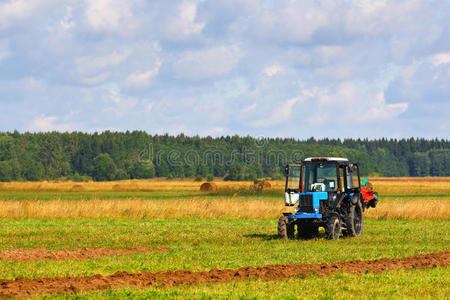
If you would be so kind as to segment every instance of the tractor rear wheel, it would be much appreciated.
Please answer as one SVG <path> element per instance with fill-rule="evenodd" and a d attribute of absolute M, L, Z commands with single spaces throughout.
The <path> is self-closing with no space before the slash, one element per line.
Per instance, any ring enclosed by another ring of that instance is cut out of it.
<path fill-rule="evenodd" d="M 327 238 L 328 239 L 332 239 L 336 240 L 340 238 L 339 237 L 341 232 L 341 224 L 339 219 L 337 216 L 333 216 L 328 219 L 325 230 Z"/>
<path fill-rule="evenodd" d="M 310 220 L 303 220 L 297 224 L 298 233 L 298 237 L 304 239 L 308 239 L 316 237 L 318 234 L 318 226 L 315 224 Z"/>
<path fill-rule="evenodd" d="M 349 236 L 356 237 L 361 235 L 362 234 L 363 224 L 363 212 L 361 203 L 358 201 L 356 205 L 351 205 L 349 209 L 348 215 L 346 219 L 346 235 Z"/>
<path fill-rule="evenodd" d="M 295 232 L 294 224 L 293 222 L 289 220 L 287 216 L 282 216 L 279 218 L 278 225 L 278 236 L 284 239 L 293 239 L 294 237 L 294 230 Z"/>

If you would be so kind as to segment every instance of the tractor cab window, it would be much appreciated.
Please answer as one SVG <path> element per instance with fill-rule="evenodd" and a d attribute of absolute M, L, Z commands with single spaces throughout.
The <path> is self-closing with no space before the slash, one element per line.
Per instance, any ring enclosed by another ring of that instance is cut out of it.
<path fill-rule="evenodd" d="M 346 181 L 347 185 L 346 188 L 349 189 L 358 188 L 360 187 L 359 178 L 358 166 L 356 165 L 351 165 L 346 167 Z"/>
<path fill-rule="evenodd" d="M 344 166 L 340 166 L 339 168 L 339 172 L 340 184 L 341 189 L 344 189 L 345 186 L 344 181 L 344 173 L 345 175 L 344 171 L 345 167 Z"/>
<path fill-rule="evenodd" d="M 359 176 L 358 167 L 357 165 L 353 165 L 351 169 L 352 173 L 352 178 L 353 186 L 354 188 L 358 188 L 360 187 Z"/>
<path fill-rule="evenodd" d="M 336 164 L 332 163 L 310 163 L 304 165 L 304 169 L 303 184 L 305 192 L 327 192 L 336 191 L 338 186 L 337 177 L 337 169 Z"/>
<path fill-rule="evenodd" d="M 353 183 L 351 169 L 348 167 L 346 167 L 346 184 L 347 182 L 346 189 L 348 190 L 353 188 Z"/>
<path fill-rule="evenodd" d="M 301 166 L 297 165 L 295 166 L 288 166 L 287 173 L 286 191 L 299 191 L 300 189 L 300 182 Z"/>

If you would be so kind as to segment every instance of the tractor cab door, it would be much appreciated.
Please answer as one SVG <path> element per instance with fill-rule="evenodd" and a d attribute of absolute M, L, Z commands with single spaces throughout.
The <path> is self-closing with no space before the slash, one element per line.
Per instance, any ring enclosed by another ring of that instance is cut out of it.
<path fill-rule="evenodd" d="M 346 166 L 342 166 L 344 173 L 344 181 L 345 191 L 348 192 L 355 192 L 359 193 L 360 189 L 360 181 L 359 168 L 357 164 L 349 164 Z"/>
<path fill-rule="evenodd" d="M 301 169 L 301 165 L 297 164 L 291 164 L 286 166 L 285 173 L 286 177 L 285 194 L 285 206 L 294 206 L 298 202 L 299 198 L 300 189 Z"/>

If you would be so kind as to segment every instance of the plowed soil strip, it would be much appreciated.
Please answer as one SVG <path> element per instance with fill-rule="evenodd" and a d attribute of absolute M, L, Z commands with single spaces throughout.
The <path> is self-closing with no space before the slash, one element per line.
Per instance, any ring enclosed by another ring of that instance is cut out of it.
<path fill-rule="evenodd" d="M 0 260 L 26 261 L 33 260 L 77 260 L 109 256 L 126 255 L 138 253 L 144 254 L 152 252 L 160 252 L 169 251 L 171 248 L 159 248 L 151 249 L 143 248 L 121 249 L 91 248 L 85 248 L 66 250 L 49 250 L 41 247 L 29 250 L 20 248 L 0 251 Z"/>
<path fill-rule="evenodd" d="M 320 276 L 326 276 L 339 271 L 352 273 L 381 272 L 400 269 L 427 269 L 442 266 L 450 266 L 450 252 L 442 252 L 397 259 L 381 259 L 365 261 L 360 260 L 329 264 L 289 265 L 269 265 L 261 267 L 245 267 L 237 269 L 213 269 L 209 271 L 199 272 L 185 271 L 181 270 L 155 273 L 147 272 L 132 274 L 125 272 L 118 272 L 112 275 L 106 276 L 99 275 L 78 277 L 29 279 L 25 278 L 17 278 L 13 280 L 0 280 L 0 297 L 24 297 L 37 294 L 60 293 L 75 293 L 83 291 L 110 289 L 121 287 L 135 287 L 142 288 L 155 285 L 172 286 L 187 284 L 214 283 L 220 282 L 241 281 L 250 279 L 277 280 L 295 276 L 304 277 L 313 274 Z"/>

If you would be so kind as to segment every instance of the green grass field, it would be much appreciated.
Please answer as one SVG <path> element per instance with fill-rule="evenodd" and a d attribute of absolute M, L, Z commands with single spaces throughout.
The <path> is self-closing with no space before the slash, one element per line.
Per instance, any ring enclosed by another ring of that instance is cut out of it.
<path fill-rule="evenodd" d="M 77 260 L 0 261 L 0 279 L 78 276 L 99 274 L 108 275 L 120 271 L 135 273 L 146 271 L 154 272 L 172 270 L 204 271 L 213 268 L 237 268 L 247 266 L 262 266 L 270 264 L 294 264 L 329 263 L 359 259 L 397 258 L 450 250 L 450 221 L 444 219 L 414 220 L 365 218 L 363 237 L 328 241 L 323 236 L 312 240 L 280 240 L 276 234 L 277 218 L 254 218 L 171 218 L 168 214 L 163 218 L 57 218 L 0 218 L 0 250 L 8 249 L 44 247 L 52 250 L 101 247 L 114 249 L 142 247 L 148 248 L 171 247 L 171 251 Z M 343 298 L 423 298 L 444 299 L 450 296 L 450 268 L 442 267 L 429 270 L 398 270 L 378 274 L 370 273 L 359 275 L 339 273 L 326 277 L 289 278 L 283 281 L 248 280 L 248 281 L 173 287 L 150 287 L 146 289 L 123 288 L 70 295 L 66 294 L 37 297 L 64 298 L 165 298 L 273 298 L 319 298 L 326 299 Z M 0 199 L 4 203 L 11 201 L 58 200 L 72 202 L 74 209 L 80 199 L 99 199 L 119 201 L 132 198 L 156 201 L 162 201 L 178 198 L 179 210 L 187 209 L 197 198 L 226 201 L 227 194 L 211 195 L 196 192 L 175 190 L 148 192 L 120 192 L 104 191 L 82 192 L 36 191 L 0 191 Z M 385 196 L 383 201 L 399 202 L 423 200 L 448 203 L 449 195 L 441 192 L 433 196 L 413 193 L 408 197 Z M 275 192 L 268 192 L 261 197 L 266 201 L 283 203 L 282 197 Z M 253 194 L 239 195 L 237 199 L 252 199 Z M 183 206 L 184 197 L 189 201 Z"/>
<path fill-rule="evenodd" d="M 120 271 L 132 272 L 177 270 L 181 269 L 199 271 L 214 268 L 236 268 L 244 266 L 260 266 L 270 264 L 280 264 L 329 263 L 356 259 L 397 258 L 434 252 L 450 250 L 450 234 L 448 221 L 398 221 L 388 220 L 366 221 L 364 235 L 360 238 L 352 238 L 331 241 L 320 238 L 312 240 L 280 240 L 275 236 L 276 220 L 268 219 L 244 220 L 188 220 L 77 220 L 56 219 L 52 220 L 0 220 L 1 229 L 0 242 L 4 249 L 44 247 L 51 249 L 70 249 L 86 247 L 124 248 L 143 247 L 171 247 L 171 251 L 167 252 L 96 258 L 87 260 L 52 261 L 48 260 L 22 262 L 0 261 L 0 278 L 11 279 L 18 277 L 30 278 L 75 276 L 101 274 L 105 275 Z M 340 274 L 325 278 L 290 279 L 283 282 L 267 282 L 263 281 L 232 283 L 171 288 L 153 288 L 146 290 L 121 289 L 114 291 L 97 291 L 85 295 L 102 298 L 106 296 L 117 297 L 129 294 L 138 297 L 158 296 L 189 297 L 193 295 L 204 297 L 282 297 L 286 291 L 290 297 L 297 297 L 294 286 L 300 287 L 303 295 L 326 297 L 337 294 L 344 299 L 365 290 L 359 281 L 360 275 Z M 415 296 L 406 286 L 415 286 L 425 296 L 431 297 L 445 294 L 445 290 L 438 287 L 449 283 L 449 268 L 440 268 L 435 270 L 398 271 L 387 274 L 368 274 L 361 276 L 364 284 L 377 287 L 378 293 L 372 291 L 370 295 L 389 296 Z M 376 283 L 389 282 L 395 276 L 395 285 L 380 285 Z M 423 280 L 434 282 L 439 285 L 422 285 Z M 395 274 L 408 279 L 406 282 L 397 278 Z M 321 290 L 321 285 L 326 285 L 325 289 Z"/>
<path fill-rule="evenodd" d="M 408 299 L 447 299 L 450 293 L 449 281 L 450 273 L 450 268 L 437 268 L 429 270 L 391 271 L 379 274 L 370 273 L 359 275 L 339 273 L 323 278 L 312 276 L 305 278 L 291 278 L 284 281 L 264 281 L 258 280 L 252 281 L 210 284 L 202 284 L 194 286 L 185 286 L 174 288 L 166 288 L 150 287 L 146 289 L 130 289 L 126 288 L 114 290 L 98 291 L 76 295 L 63 295 L 43 297 L 47 299 L 78 299 L 107 298 L 120 299 L 124 298 L 135 299 L 147 299 L 151 298 L 162 299 L 172 298 L 179 299 Z"/>

